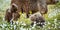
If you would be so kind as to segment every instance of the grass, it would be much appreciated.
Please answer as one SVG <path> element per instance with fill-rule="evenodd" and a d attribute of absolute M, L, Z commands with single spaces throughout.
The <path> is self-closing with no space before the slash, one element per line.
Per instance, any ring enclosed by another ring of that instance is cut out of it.
<path fill-rule="evenodd" d="M 1 5 L 0 8 L 0 30 L 60 30 L 60 12 L 56 13 L 57 11 L 54 10 L 53 12 L 54 7 L 51 5 L 48 7 L 48 13 L 44 16 L 46 20 L 44 21 L 46 21 L 44 27 L 42 28 L 38 26 L 31 27 L 31 24 L 30 26 L 31 22 L 29 18 L 25 18 L 26 15 L 24 14 L 22 14 L 20 18 L 19 17 L 18 21 L 14 21 L 13 25 L 9 23 L 8 22 L 3 20 L 6 10 L 9 6 L 10 5 L 10 1 L 5 0 L 7 1 L 5 1 L 1 0 L 0 5 Z M 53 7 L 52 9 L 50 8 Z M 57 15 L 52 15 L 55 14 Z M 7 2 L 8 2 L 8 3 L 7 4 Z M 58 10 L 58 9 L 57 8 L 57 10 Z M 51 18 L 51 16 L 52 16 L 52 17 Z"/>

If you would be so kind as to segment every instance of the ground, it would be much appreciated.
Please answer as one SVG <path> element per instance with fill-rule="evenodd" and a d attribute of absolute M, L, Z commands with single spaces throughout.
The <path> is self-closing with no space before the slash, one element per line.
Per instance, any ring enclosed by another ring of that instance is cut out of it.
<path fill-rule="evenodd" d="M 51 5 L 48 6 L 48 10 L 49 10 L 47 14 L 45 16 L 44 14 L 46 21 L 46 23 L 44 27 L 42 28 L 37 26 L 31 27 L 30 24 L 31 22 L 29 18 L 25 18 L 25 13 L 21 15 L 21 17 L 17 20 L 19 21 L 15 21 L 13 22 L 17 22 L 12 25 L 7 22 L 3 20 L 5 13 L 6 9 L 9 7 L 10 3 L 10 1 L 9 0 L 3 1 L 5 0 L 0 0 L 1 1 L 0 4 L 0 30 L 60 30 L 60 9 L 59 11 L 60 8 L 55 8 L 55 5 L 54 7 Z M 58 7 L 59 7 L 59 6 L 58 5 Z M 19 22 L 21 23 L 18 23 Z"/>

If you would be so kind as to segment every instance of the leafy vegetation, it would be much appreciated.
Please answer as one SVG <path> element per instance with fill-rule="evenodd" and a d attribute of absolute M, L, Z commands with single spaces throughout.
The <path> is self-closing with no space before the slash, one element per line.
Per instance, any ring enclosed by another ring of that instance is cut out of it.
<path fill-rule="evenodd" d="M 4 17 L 6 9 L 10 6 L 10 0 L 0 0 L 0 30 L 60 30 L 60 2 L 55 5 L 49 5 L 48 8 L 48 13 L 45 15 L 44 16 L 46 20 L 45 24 L 43 28 L 38 26 L 35 26 L 31 27 L 30 23 L 31 25 L 31 22 L 29 18 L 25 18 L 26 15 L 25 14 L 21 14 L 21 17 L 17 20 L 19 21 L 14 21 L 13 25 L 5 21 L 4 22 Z"/>

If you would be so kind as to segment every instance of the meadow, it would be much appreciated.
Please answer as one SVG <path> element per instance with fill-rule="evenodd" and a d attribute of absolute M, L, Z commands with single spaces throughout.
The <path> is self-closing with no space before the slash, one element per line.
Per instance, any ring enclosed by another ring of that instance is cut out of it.
<path fill-rule="evenodd" d="M 44 15 L 44 17 L 46 20 L 44 21 L 46 21 L 44 26 L 42 27 L 44 28 L 37 26 L 35 26 L 31 27 L 30 23 L 31 25 L 31 22 L 29 18 L 25 18 L 26 14 L 25 16 L 25 13 L 20 15 L 22 16 L 17 20 L 19 21 L 14 21 L 13 25 L 4 20 L 4 17 L 6 10 L 10 5 L 10 0 L 0 0 L 0 30 L 60 30 L 60 2 L 56 3 L 58 4 L 53 5 L 49 5 L 47 6 L 48 8 L 48 13 Z"/>

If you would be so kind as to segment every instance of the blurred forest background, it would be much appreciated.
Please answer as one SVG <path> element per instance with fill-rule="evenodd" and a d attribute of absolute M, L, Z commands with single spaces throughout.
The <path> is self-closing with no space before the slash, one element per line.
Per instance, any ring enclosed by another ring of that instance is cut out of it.
<path fill-rule="evenodd" d="M 25 15 L 21 15 L 21 19 L 19 18 L 17 22 L 12 25 L 5 21 L 4 22 L 4 17 L 6 10 L 10 5 L 10 0 L 0 0 L 0 30 L 60 30 L 60 2 L 56 3 L 58 4 L 53 5 L 49 5 L 47 6 L 48 8 L 48 12 L 49 13 L 45 14 L 46 23 L 44 27 L 43 28 L 36 26 L 35 26 L 31 28 L 30 23 L 31 23 L 28 17 L 27 20 L 24 16 L 26 15 L 24 14 Z M 14 22 L 15 22 L 15 21 L 14 20 Z M 19 22 L 21 23 L 18 23 Z"/>

